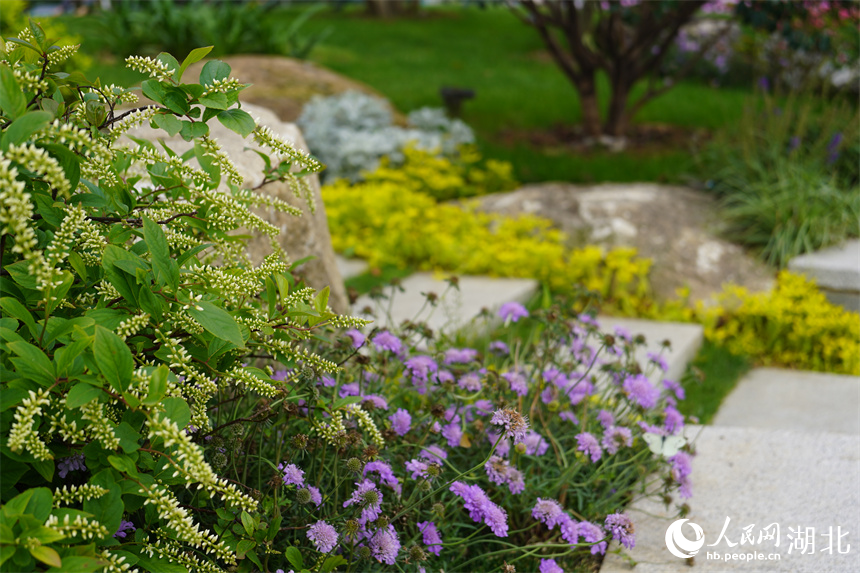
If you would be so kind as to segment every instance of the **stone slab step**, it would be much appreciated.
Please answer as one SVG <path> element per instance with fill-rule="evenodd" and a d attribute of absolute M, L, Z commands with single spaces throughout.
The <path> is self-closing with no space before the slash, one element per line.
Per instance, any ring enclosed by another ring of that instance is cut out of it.
<path fill-rule="evenodd" d="M 744 376 L 733 391 L 726 397 L 712 423 L 717 426 L 798 430 L 850 434 L 860 437 L 860 377 L 824 373 L 768 368 L 756 368 Z M 860 552 L 860 536 L 857 547 Z"/>
<path fill-rule="evenodd" d="M 736 571 L 745 573 L 762 572 L 787 572 L 808 573 L 860 571 L 860 435 L 790 430 L 708 426 L 703 428 L 695 443 L 698 454 L 693 463 L 693 492 L 688 519 L 703 529 L 704 544 L 695 556 L 692 569 L 686 560 L 672 555 L 666 545 L 666 530 L 673 521 L 660 504 L 637 502 L 629 510 L 637 534 L 636 545 L 629 553 L 638 563 L 633 569 L 617 555 L 607 555 L 600 573 L 683 573 Z M 762 528 L 774 523 L 779 525 L 779 547 L 764 539 L 760 544 L 739 544 L 744 527 L 751 525 L 756 541 Z M 801 554 L 792 541 L 798 528 L 812 534 L 815 544 L 814 553 Z M 726 560 L 722 558 L 727 553 L 745 555 L 779 555 L 779 560 Z M 838 554 L 837 537 L 840 532 L 849 534 L 842 538 L 842 551 L 850 544 L 847 554 Z M 687 539 L 694 540 L 696 535 L 687 523 L 680 529 Z M 821 551 L 827 547 L 832 526 L 832 554 Z M 723 540 L 720 535 L 728 516 L 730 520 Z M 721 555 L 721 560 L 709 558 L 709 551 Z M 729 548 L 725 540 L 738 544 Z"/>
<path fill-rule="evenodd" d="M 357 276 L 366 272 L 369 266 L 367 262 L 362 259 L 348 259 L 339 255 L 335 255 L 335 261 L 342 277 L 345 280 L 352 277 Z"/>
<path fill-rule="evenodd" d="M 375 326 L 387 327 L 399 324 L 405 320 L 423 320 L 435 331 L 453 332 L 465 326 L 485 308 L 494 312 L 505 302 L 515 301 L 525 303 L 537 292 L 538 281 L 530 279 L 497 278 L 477 276 L 459 276 L 459 290 L 451 288 L 449 283 L 444 280 L 448 276 L 429 273 L 415 273 L 402 281 L 401 285 L 405 292 L 395 292 L 392 300 L 375 301 L 366 295 L 359 298 L 353 307 L 355 315 L 364 316 L 361 311 L 368 306 L 376 311 L 377 316 L 373 318 Z M 430 308 L 423 293 L 434 292 L 441 297 L 436 308 Z M 386 288 L 384 294 L 391 295 L 391 288 Z"/>
<path fill-rule="evenodd" d="M 860 311 L 860 239 L 854 239 L 840 245 L 796 257 L 789 261 L 788 268 L 793 271 L 804 274 L 815 279 L 821 289 L 833 303 L 841 305 L 850 310 Z"/>
<path fill-rule="evenodd" d="M 646 339 L 646 345 L 638 347 L 635 356 L 637 360 L 644 368 L 648 361 L 647 352 L 663 352 L 670 368 L 665 375 L 655 369 L 651 376 L 652 383 L 659 384 L 664 377 L 678 382 L 683 375 L 689 362 L 695 357 L 703 341 L 703 329 L 701 325 L 688 323 L 662 322 L 649 320 L 598 316 L 601 331 L 612 334 L 617 326 L 630 332 L 634 336 L 642 333 Z M 669 340 L 671 344 L 671 350 L 662 350 L 662 340 Z"/>

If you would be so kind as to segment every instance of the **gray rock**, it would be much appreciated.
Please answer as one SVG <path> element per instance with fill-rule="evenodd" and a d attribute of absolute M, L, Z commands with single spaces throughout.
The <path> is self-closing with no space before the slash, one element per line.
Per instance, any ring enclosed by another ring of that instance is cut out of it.
<path fill-rule="evenodd" d="M 300 266 L 293 271 L 315 289 L 321 289 L 329 285 L 331 293 L 328 304 L 337 312 L 343 313 L 349 310 L 348 300 L 332 246 L 325 211 L 320 192 L 319 177 L 315 174 L 308 177 L 312 187 L 316 210 L 312 213 L 303 199 L 296 198 L 286 182 L 268 183 L 262 190 L 302 210 L 303 216 L 297 217 L 270 209 L 258 210 L 257 214 L 280 229 L 279 242 L 292 261 L 296 261 L 310 256 L 316 257 Z M 264 161 L 251 149 L 260 149 L 250 137 L 246 139 L 221 125 L 219 121 L 213 119 L 209 124 L 211 137 L 215 138 L 235 164 L 245 180 L 244 187 L 253 188 L 263 181 Z M 274 133 L 292 142 L 297 147 L 308 150 L 300 131 L 294 124 L 281 122 L 274 113 L 264 108 L 244 103 L 243 108 L 262 124 L 271 128 Z M 169 137 L 163 131 L 144 126 L 129 133 L 135 136 L 150 139 L 160 138 L 177 153 L 182 153 L 191 147 L 189 142 L 185 142 L 179 136 Z M 248 244 L 248 254 L 253 262 L 259 263 L 272 251 L 267 237 L 256 235 Z"/>
<path fill-rule="evenodd" d="M 568 235 L 570 246 L 597 244 L 607 247 L 622 246 L 636 248 L 640 255 L 653 259 L 651 278 L 655 293 L 661 299 L 673 298 L 677 288 L 688 286 L 693 300 L 706 300 L 721 290 L 723 283 L 730 282 L 758 291 L 771 289 L 774 273 L 764 265 L 745 253 L 742 248 L 719 237 L 720 227 L 716 217 L 717 205 L 713 198 L 703 193 L 682 187 L 651 184 L 609 184 L 593 186 L 580 186 L 563 183 L 545 183 L 525 186 L 513 192 L 494 194 L 479 198 L 481 209 L 512 215 L 530 213 L 550 219 Z"/>
<path fill-rule="evenodd" d="M 860 311 L 860 239 L 854 239 L 840 245 L 796 257 L 790 260 L 788 264 L 789 269 L 796 272 L 805 274 L 816 281 L 819 286 L 832 302 L 839 304 L 851 310 Z"/>

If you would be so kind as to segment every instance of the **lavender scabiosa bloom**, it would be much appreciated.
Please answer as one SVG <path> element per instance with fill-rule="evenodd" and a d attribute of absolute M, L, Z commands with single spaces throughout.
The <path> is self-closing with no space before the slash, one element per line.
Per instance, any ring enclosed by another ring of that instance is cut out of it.
<path fill-rule="evenodd" d="M 591 548 L 591 554 L 605 554 L 607 546 L 607 542 L 603 541 L 605 537 L 603 529 L 592 523 L 587 521 L 583 521 L 578 524 L 579 533 L 583 537 L 585 542 L 594 544 Z"/>
<path fill-rule="evenodd" d="M 289 464 L 281 463 L 278 467 L 283 473 L 283 483 L 286 485 L 294 485 L 298 487 L 302 487 L 305 485 L 304 480 L 304 471 L 299 468 L 294 464 Z"/>
<path fill-rule="evenodd" d="M 510 440 L 506 439 L 502 439 L 496 447 L 495 454 L 502 456 L 507 456 L 510 450 L 511 444 Z M 495 444 L 499 439 L 499 435 L 491 430 L 487 430 L 486 433 L 487 439 L 490 444 Z"/>
<path fill-rule="evenodd" d="M 356 489 L 348 500 L 343 503 L 343 508 L 356 504 L 362 508 L 361 515 L 361 519 L 365 522 L 372 521 L 378 518 L 381 511 L 381 505 L 383 498 L 382 494 L 371 480 L 366 479 L 361 483 L 356 482 Z"/>
<path fill-rule="evenodd" d="M 685 392 L 683 388 L 679 383 L 668 379 L 663 379 L 663 386 L 668 390 L 672 391 L 675 395 L 678 400 L 685 400 Z"/>
<path fill-rule="evenodd" d="M 358 348 L 362 346 L 366 339 L 365 335 L 359 331 L 355 329 L 350 329 L 344 333 L 352 340 L 352 344 L 354 348 Z"/>
<path fill-rule="evenodd" d="M 506 372 L 501 375 L 509 384 L 511 390 L 520 396 L 525 396 L 528 392 L 527 381 L 524 375 L 518 371 L 509 371 L 511 372 Z"/>
<path fill-rule="evenodd" d="M 597 415 L 598 420 L 605 429 L 607 429 L 613 426 L 615 422 L 614 415 L 610 412 L 606 410 L 601 410 Z"/>
<path fill-rule="evenodd" d="M 76 454 L 59 459 L 57 464 L 59 478 L 65 478 L 70 471 L 86 471 L 85 458 L 84 454 Z"/>
<path fill-rule="evenodd" d="M 584 452 L 588 457 L 589 455 L 592 462 L 596 462 L 602 457 L 602 451 L 597 439 L 590 433 L 585 432 L 577 435 L 576 438 L 578 445 L 577 450 Z"/>
<path fill-rule="evenodd" d="M 683 428 L 684 424 L 684 416 L 673 406 L 669 406 L 664 410 L 665 418 L 664 427 L 669 434 L 674 434 Z"/>
<path fill-rule="evenodd" d="M 544 523 L 549 529 L 553 529 L 556 525 L 560 524 L 564 513 L 563 509 L 557 501 L 552 499 L 547 499 L 537 498 L 537 501 L 532 511 L 532 515 L 535 519 Z"/>
<path fill-rule="evenodd" d="M 415 480 L 428 477 L 427 471 L 429 464 L 426 462 L 415 459 L 406 462 L 405 466 L 407 471 L 411 473 L 411 478 Z"/>
<path fill-rule="evenodd" d="M 353 396 L 360 396 L 360 388 L 358 382 L 353 382 L 351 383 L 343 384 L 338 390 L 339 396 L 342 398 Z"/>
<path fill-rule="evenodd" d="M 434 522 L 418 522 L 417 527 L 423 536 L 423 540 L 428 552 L 438 556 L 440 555 L 442 548 L 442 539 Z"/>
<path fill-rule="evenodd" d="M 570 544 L 574 545 L 578 543 L 579 533 L 579 524 L 571 518 L 566 512 L 559 520 L 559 524 L 562 538 Z"/>
<path fill-rule="evenodd" d="M 689 480 L 689 476 L 692 470 L 691 463 L 691 456 L 685 452 L 682 451 L 669 458 L 669 461 L 672 465 L 671 473 L 673 478 L 679 485 L 679 495 L 683 498 L 690 498 L 692 495 L 691 488 L 691 484 Z"/>
<path fill-rule="evenodd" d="M 656 404 L 659 398 L 660 393 L 658 389 L 654 387 L 644 374 L 639 374 L 632 376 L 628 376 L 623 383 L 623 388 L 628 397 L 645 409 L 653 408 Z"/>
<path fill-rule="evenodd" d="M 508 345 L 501 341 L 492 341 L 489 345 L 489 350 L 494 353 L 501 355 L 508 355 L 510 351 Z"/>
<path fill-rule="evenodd" d="M 525 488 L 524 474 L 514 467 L 509 467 L 507 473 L 507 483 L 510 493 L 515 495 L 523 492 Z"/>
<path fill-rule="evenodd" d="M 320 383 L 325 387 L 334 387 L 336 384 L 336 380 L 332 377 L 327 375 L 323 375 L 322 377 L 321 375 Z"/>
<path fill-rule="evenodd" d="M 604 434 L 601 444 L 608 454 L 613 455 L 622 447 L 630 447 L 632 444 L 632 433 L 630 429 L 625 427 L 614 427 L 614 426 L 607 429 Z"/>
<path fill-rule="evenodd" d="M 337 544 L 338 538 L 338 534 L 334 528 L 323 520 L 319 520 L 313 525 L 309 529 L 306 536 L 313 542 L 318 551 L 322 553 L 329 553 L 334 549 Z"/>
<path fill-rule="evenodd" d="M 408 359 L 404 363 L 405 367 L 405 371 L 411 378 L 413 385 L 418 391 L 419 394 L 425 394 L 428 381 L 432 378 L 429 378 L 438 371 L 438 365 L 430 356 L 420 355 Z"/>
<path fill-rule="evenodd" d="M 371 340 L 378 350 L 383 351 L 389 351 L 399 355 L 402 349 L 402 344 L 401 340 L 386 330 L 379 333 Z"/>
<path fill-rule="evenodd" d="M 529 426 L 527 419 L 515 410 L 508 408 L 495 411 L 491 419 L 491 424 L 504 427 L 504 435 L 513 439 L 515 443 L 523 441 L 526 432 Z"/>
<path fill-rule="evenodd" d="M 564 573 L 564 570 L 558 565 L 554 559 L 541 559 L 539 569 L 539 573 Z"/>
<path fill-rule="evenodd" d="M 477 415 L 485 416 L 489 415 L 494 412 L 495 407 L 491 401 L 484 399 L 475 402 L 474 406 L 474 410 L 479 414 Z M 467 420 L 471 420 L 470 416 L 467 416 Z"/>
<path fill-rule="evenodd" d="M 447 365 L 461 363 L 468 363 L 476 359 L 478 353 L 477 350 L 469 348 L 451 348 L 445 353 L 444 363 Z"/>
<path fill-rule="evenodd" d="M 661 354 L 652 352 L 648 352 L 647 355 L 650 361 L 658 367 L 664 373 L 668 371 L 669 367 L 668 363 L 665 358 Z"/>
<path fill-rule="evenodd" d="M 386 528 L 377 530 L 370 539 L 369 544 L 373 557 L 379 562 L 383 562 L 389 565 L 395 565 L 396 557 L 401 547 L 398 537 L 393 525 L 389 524 Z"/>
<path fill-rule="evenodd" d="M 448 382 L 454 382 L 455 378 L 451 372 L 447 370 L 439 370 L 436 375 L 437 381 L 441 384 Z"/>
<path fill-rule="evenodd" d="M 621 543 L 626 549 L 632 549 L 635 545 L 634 527 L 632 522 L 626 514 L 620 513 L 615 513 L 607 516 L 605 520 L 605 529 L 610 532 L 613 538 Z"/>
<path fill-rule="evenodd" d="M 320 491 L 317 487 L 311 486 L 306 486 L 310 494 L 310 498 L 315 507 L 318 508 L 322 505 L 322 496 Z"/>
<path fill-rule="evenodd" d="M 280 369 L 274 371 L 271 377 L 271 380 L 281 382 L 286 380 L 290 371 L 285 369 Z"/>
<path fill-rule="evenodd" d="M 459 447 L 461 444 L 461 440 L 463 436 L 463 432 L 460 423 L 460 417 L 456 415 L 456 420 L 444 426 L 441 433 L 442 435 L 448 442 L 449 447 Z"/>
<path fill-rule="evenodd" d="M 464 507 L 469 513 L 474 522 L 484 521 L 497 537 L 507 537 L 508 526 L 506 512 L 491 501 L 483 490 L 477 485 L 468 485 L 462 482 L 456 481 L 451 484 L 449 489 L 464 500 Z"/>
<path fill-rule="evenodd" d="M 402 488 L 397 477 L 395 476 L 389 463 L 379 460 L 366 463 L 363 472 L 364 477 L 370 472 L 376 472 L 380 477 L 381 481 L 393 490 L 398 496 L 401 494 Z"/>
<path fill-rule="evenodd" d="M 134 531 L 137 529 L 131 521 L 121 520 L 120 525 L 116 533 L 112 534 L 114 538 L 123 538 L 127 537 L 129 531 Z"/>
<path fill-rule="evenodd" d="M 795 135 L 790 138 L 788 147 L 788 151 L 789 153 L 795 150 L 800 146 L 801 142 L 801 141 L 800 137 Z"/>
<path fill-rule="evenodd" d="M 565 410 L 560 412 L 558 414 L 561 419 L 569 422 L 573 424 L 578 425 L 579 423 L 578 419 L 574 413 L 570 411 Z"/>
<path fill-rule="evenodd" d="M 408 433 L 411 427 L 411 416 L 408 411 L 400 407 L 395 413 L 388 417 L 392 424 L 392 428 L 397 435 L 401 437 Z"/>
<path fill-rule="evenodd" d="M 525 446 L 526 450 L 526 455 L 541 456 L 547 451 L 549 445 L 545 439 L 538 433 L 530 429 L 527 432 L 522 442 Z"/>
<path fill-rule="evenodd" d="M 508 461 L 497 455 L 492 455 L 484 465 L 489 481 L 498 485 L 506 483 L 508 477 L 509 465 Z"/>
<path fill-rule="evenodd" d="M 444 449 L 437 445 L 433 444 L 433 445 L 426 446 L 424 450 L 418 455 L 433 462 L 437 460 L 442 460 L 447 459 L 448 455 Z"/>
<path fill-rule="evenodd" d="M 517 322 L 520 318 L 524 318 L 529 316 L 527 309 L 521 304 L 517 302 L 508 302 L 501 305 L 498 313 L 501 319 L 506 322 Z"/>
<path fill-rule="evenodd" d="M 477 392 L 481 390 L 482 384 L 480 376 L 477 373 L 471 372 L 461 376 L 457 383 L 460 388 L 469 392 Z"/>

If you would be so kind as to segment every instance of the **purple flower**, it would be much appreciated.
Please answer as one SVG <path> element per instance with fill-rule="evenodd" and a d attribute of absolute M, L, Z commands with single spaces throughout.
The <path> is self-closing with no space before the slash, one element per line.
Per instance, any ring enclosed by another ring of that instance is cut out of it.
<path fill-rule="evenodd" d="M 377 530 L 370 539 L 369 544 L 372 556 L 380 562 L 383 562 L 389 565 L 395 565 L 396 557 L 401 547 L 397 534 L 393 526 L 390 523 L 386 528 Z"/>
<path fill-rule="evenodd" d="M 541 559 L 539 569 L 539 573 L 564 573 L 564 570 L 558 565 L 554 559 Z"/>
<path fill-rule="evenodd" d="M 562 538 L 570 544 L 574 545 L 578 543 L 579 533 L 579 527 L 576 521 L 573 520 L 566 512 L 559 521 Z"/>
<path fill-rule="evenodd" d="M 504 321 L 516 322 L 521 318 L 529 317 L 529 313 L 523 305 L 517 302 L 508 302 L 503 304 L 502 304 L 499 310 L 499 315 Z"/>
<path fill-rule="evenodd" d="M 578 445 L 577 450 L 584 452 L 588 457 L 590 454 L 591 462 L 596 462 L 602 457 L 602 451 L 597 439 L 592 434 L 585 432 L 577 435 L 576 438 Z"/>
<path fill-rule="evenodd" d="M 456 481 L 451 484 L 449 489 L 464 500 L 464 507 L 469 513 L 472 520 L 476 522 L 484 521 L 497 537 L 507 537 L 508 524 L 506 512 L 491 501 L 483 490 L 477 485 L 468 485 L 462 482 Z"/>
<path fill-rule="evenodd" d="M 455 378 L 451 372 L 447 370 L 439 370 L 436 377 L 439 383 L 453 382 Z"/>
<path fill-rule="evenodd" d="M 674 434 L 684 427 L 684 417 L 674 406 L 669 406 L 664 410 L 665 418 L 665 425 L 666 431 L 670 434 Z"/>
<path fill-rule="evenodd" d="M 315 507 L 319 508 L 322 504 L 322 498 L 320 490 L 316 487 L 312 486 L 306 486 L 311 496 L 311 500 Z"/>
<path fill-rule="evenodd" d="M 767 92 L 770 90 L 770 82 L 768 78 L 769 77 L 763 76 L 759 78 L 758 82 L 758 86 L 762 91 Z"/>
<path fill-rule="evenodd" d="M 623 383 L 623 388 L 628 397 L 645 409 L 653 408 L 656 404 L 659 398 L 660 393 L 658 389 L 654 387 L 644 374 L 639 374 L 634 376 L 628 376 Z"/>
<path fill-rule="evenodd" d="M 367 479 L 360 483 L 356 482 L 356 489 L 348 500 L 343 503 L 343 508 L 356 504 L 362 507 L 361 518 L 364 522 L 372 521 L 378 518 L 381 511 L 381 505 L 383 498 L 382 494 L 371 480 Z"/>
<path fill-rule="evenodd" d="M 351 396 L 360 396 L 360 388 L 358 382 L 353 382 L 351 383 L 343 384 L 338 390 L 340 398 L 343 398 Z"/>
<path fill-rule="evenodd" d="M 426 386 L 430 376 L 438 371 L 438 365 L 430 356 L 420 355 L 410 358 L 404 362 L 405 368 L 405 372 L 410 375 L 413 385 L 417 389 L 419 394 L 426 394 Z"/>
<path fill-rule="evenodd" d="M 618 513 L 607 515 L 605 522 L 605 529 L 610 532 L 613 538 L 621 543 L 626 549 L 632 549 L 635 545 L 634 525 L 626 514 Z"/>
<path fill-rule="evenodd" d="M 85 456 L 82 454 L 75 454 L 71 456 L 59 459 L 57 463 L 58 473 L 60 478 L 65 478 L 70 471 L 85 471 L 88 469 L 85 464 Z"/>
<path fill-rule="evenodd" d="M 361 347 L 364 343 L 366 339 L 365 335 L 359 331 L 355 329 L 350 329 L 344 333 L 351 338 L 353 347 L 357 348 Z"/>
<path fill-rule="evenodd" d="M 472 392 L 477 392 L 481 390 L 482 384 L 480 376 L 477 373 L 471 372 L 462 376 L 458 381 L 458 386 L 467 391 Z"/>
<path fill-rule="evenodd" d="M 509 469 L 509 462 L 498 455 L 494 455 L 489 458 L 484 467 L 490 482 L 499 485 L 506 483 Z"/>
<path fill-rule="evenodd" d="M 630 429 L 625 427 L 610 427 L 605 431 L 601 444 L 608 454 L 615 454 L 622 446 L 629 447 L 632 445 L 632 434 Z"/>
<path fill-rule="evenodd" d="M 389 487 L 393 489 L 398 496 L 401 494 L 402 488 L 397 477 L 394 474 L 392 469 L 389 464 L 383 461 L 373 461 L 366 464 L 363 471 L 363 475 L 365 476 L 370 472 L 374 472 L 379 474 L 381 480 Z"/>
<path fill-rule="evenodd" d="M 578 419 L 574 413 L 570 411 L 559 411 L 559 417 L 563 420 L 568 421 L 576 425 L 580 424 L 579 423 Z"/>
<path fill-rule="evenodd" d="M 406 462 L 405 466 L 407 471 L 412 473 L 411 477 L 414 481 L 420 478 L 426 478 L 427 476 L 428 463 L 415 459 Z"/>
<path fill-rule="evenodd" d="M 660 354 L 651 352 L 647 352 L 647 356 L 651 362 L 658 366 L 664 373 L 668 371 L 669 367 L 668 363 L 664 357 Z"/>
<path fill-rule="evenodd" d="M 527 381 L 524 375 L 518 371 L 509 371 L 511 372 L 506 372 L 501 375 L 509 384 L 512 391 L 513 391 L 520 396 L 524 396 L 528 393 Z"/>
<path fill-rule="evenodd" d="M 271 377 L 272 381 L 281 381 L 281 382 L 286 380 L 290 371 L 285 369 L 275 370 Z"/>
<path fill-rule="evenodd" d="M 678 382 L 672 381 L 673 380 L 664 379 L 663 382 L 664 387 L 674 393 L 678 400 L 685 400 L 685 392 Z"/>
<path fill-rule="evenodd" d="M 362 402 L 369 402 L 373 404 L 375 408 L 383 410 L 388 410 L 388 404 L 386 399 L 378 395 L 372 394 L 368 394 L 361 397 L 363 398 Z"/>
<path fill-rule="evenodd" d="M 437 556 L 440 555 L 442 548 L 442 539 L 434 523 L 425 521 L 417 524 L 419 530 L 423 535 L 423 541 L 427 549 L 427 551 Z"/>
<path fill-rule="evenodd" d="M 397 435 L 401 437 L 408 433 L 411 427 L 411 416 L 408 411 L 400 407 L 395 413 L 388 417 L 392 424 L 392 428 Z"/>
<path fill-rule="evenodd" d="M 278 467 L 284 474 L 283 479 L 284 485 L 294 485 L 298 487 L 304 487 L 304 471 L 299 468 L 294 464 L 288 464 L 282 463 Z"/>
<path fill-rule="evenodd" d="M 513 439 L 515 443 L 521 442 L 525 437 L 525 433 L 528 428 L 528 420 L 515 410 L 507 408 L 495 411 L 491 419 L 491 424 L 496 425 L 503 426 L 505 431 L 504 435 Z"/>
<path fill-rule="evenodd" d="M 691 484 L 689 480 L 689 476 L 692 470 L 690 455 L 685 452 L 679 452 L 667 460 L 672 464 L 672 478 L 680 485 L 679 493 L 682 498 L 689 498 L 692 496 L 691 489 Z"/>
<path fill-rule="evenodd" d="M 526 455 L 542 456 L 547 450 L 549 445 L 540 434 L 530 429 L 526 434 L 524 439 L 522 442 L 526 448 Z"/>
<path fill-rule="evenodd" d="M 401 340 L 389 332 L 387 331 L 382 331 L 375 336 L 372 341 L 376 348 L 381 351 L 385 350 L 390 351 L 396 354 L 400 353 L 402 346 Z"/>
<path fill-rule="evenodd" d="M 501 341 L 494 341 L 489 344 L 489 351 L 502 355 L 506 355 L 510 352 L 509 348 L 507 344 Z"/>
<path fill-rule="evenodd" d="M 338 535 L 335 529 L 324 521 L 320 520 L 310 527 L 307 533 L 307 537 L 313 542 L 318 551 L 325 553 L 329 553 L 334 549 L 337 544 L 338 539 Z"/>
<path fill-rule="evenodd" d="M 457 416 L 457 421 L 452 422 L 444 426 L 441 433 L 443 437 L 447 439 L 449 447 L 460 447 L 463 432 L 460 425 L 459 416 Z"/>
<path fill-rule="evenodd" d="M 136 528 L 132 522 L 130 521 L 121 520 L 120 525 L 116 533 L 113 534 L 113 537 L 118 538 L 123 538 L 127 537 L 127 531 L 136 531 Z"/>
<path fill-rule="evenodd" d="M 796 136 L 792 136 L 790 139 L 788 147 L 788 151 L 789 153 L 793 151 L 799 147 L 801 142 L 800 137 Z"/>
<path fill-rule="evenodd" d="M 594 544 L 591 549 L 591 554 L 605 554 L 607 546 L 606 542 L 601 540 L 605 539 L 604 531 L 599 526 L 587 521 L 583 521 L 578 524 L 579 533 L 583 537 L 585 542 Z"/>
<path fill-rule="evenodd" d="M 513 467 L 509 467 L 507 473 L 507 483 L 509 490 L 512 494 L 518 494 L 523 492 L 525 488 L 524 477 L 522 473 L 517 469 Z"/>
<path fill-rule="evenodd" d="M 477 415 L 486 416 L 494 412 L 495 407 L 491 401 L 483 399 L 475 402 L 474 406 L 474 410 L 479 414 Z M 468 415 L 467 420 L 471 419 Z"/>
<path fill-rule="evenodd" d="M 832 137 L 827 146 L 827 150 L 830 154 L 836 151 L 843 138 L 842 132 L 836 132 Z"/>
<path fill-rule="evenodd" d="M 606 410 L 601 410 L 597 415 L 598 420 L 605 429 L 612 427 L 615 423 L 613 414 Z"/>
<path fill-rule="evenodd" d="M 532 515 L 535 519 L 544 523 L 549 529 L 553 529 L 556 525 L 560 524 L 565 514 L 561 506 L 556 500 L 537 498 L 537 501 L 532 511 Z"/>
<path fill-rule="evenodd" d="M 506 439 L 502 439 L 498 444 L 495 451 L 496 454 L 502 456 L 507 456 L 509 452 L 511 444 L 510 440 Z M 499 440 L 500 435 L 496 433 L 491 430 L 486 431 L 487 440 L 491 445 L 496 444 L 496 441 Z"/>
<path fill-rule="evenodd" d="M 437 445 L 433 444 L 434 445 L 425 446 L 425 448 L 419 455 L 424 458 L 429 460 L 432 462 L 437 460 L 442 460 L 447 459 L 448 455 L 444 449 Z"/>
<path fill-rule="evenodd" d="M 478 353 L 476 349 L 466 348 L 461 349 L 455 348 L 450 348 L 445 355 L 444 362 L 446 365 L 460 363 L 468 363 L 476 359 Z"/>
<path fill-rule="evenodd" d="M 321 382 L 324 387 L 334 387 L 336 384 L 336 380 L 330 376 L 324 374 L 321 378 Z"/>

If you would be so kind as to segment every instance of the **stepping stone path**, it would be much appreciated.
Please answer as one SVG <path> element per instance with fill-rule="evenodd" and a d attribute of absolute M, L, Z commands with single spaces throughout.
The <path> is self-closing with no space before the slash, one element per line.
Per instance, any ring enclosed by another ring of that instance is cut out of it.
<path fill-rule="evenodd" d="M 693 464 L 693 496 L 687 522 L 677 527 L 687 541 L 696 541 L 693 523 L 703 531 L 702 544 L 692 559 L 673 556 L 667 547 L 667 529 L 678 518 L 653 501 L 637 501 L 627 510 L 636 527 L 636 547 L 628 553 L 637 565 L 610 553 L 604 560 L 600 573 L 681 573 L 737 571 L 741 572 L 860 573 L 860 377 L 759 367 L 746 375 L 725 401 L 711 426 L 687 426 L 686 435 L 697 451 Z M 431 328 L 452 330 L 463 326 L 484 308 L 494 309 L 506 301 L 525 301 L 536 292 L 536 281 L 460 276 L 460 291 L 449 292 L 429 320 Z M 619 326 L 634 335 L 645 334 L 647 345 L 637 350 L 637 359 L 644 364 L 647 351 L 660 351 L 663 339 L 671 340 L 671 352 L 663 351 L 670 366 L 666 378 L 678 380 L 702 343 L 702 328 L 697 325 L 598 317 L 602 331 L 611 333 Z M 411 318 L 424 304 L 423 292 L 443 293 L 449 286 L 441 277 L 419 272 L 402 281 L 406 292 L 397 294 L 388 312 L 395 323 Z M 355 312 L 376 302 L 364 297 L 354 305 Z M 755 542 L 740 543 L 747 527 Z M 376 324 L 389 324 L 383 317 Z"/>
<path fill-rule="evenodd" d="M 860 312 L 860 239 L 855 239 L 838 246 L 796 257 L 790 260 L 788 264 L 789 269 L 795 272 L 802 273 L 814 279 L 830 301 L 851 310 Z"/>

